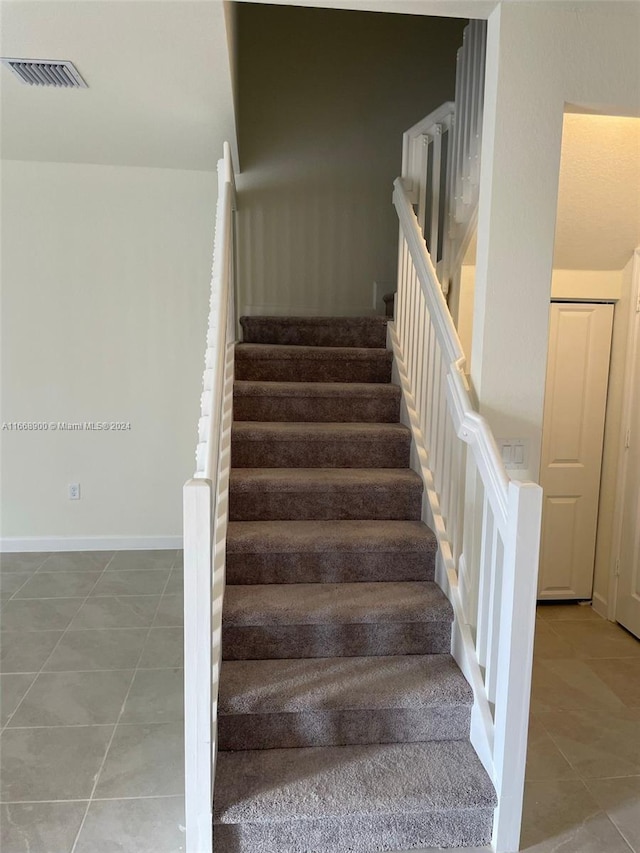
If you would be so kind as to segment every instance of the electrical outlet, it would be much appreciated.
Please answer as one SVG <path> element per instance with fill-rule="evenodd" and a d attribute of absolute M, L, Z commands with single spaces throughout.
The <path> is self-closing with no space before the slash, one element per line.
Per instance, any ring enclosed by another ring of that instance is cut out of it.
<path fill-rule="evenodd" d="M 80 483 L 69 484 L 68 491 L 68 495 L 70 500 L 79 500 L 81 496 L 80 493 Z"/>

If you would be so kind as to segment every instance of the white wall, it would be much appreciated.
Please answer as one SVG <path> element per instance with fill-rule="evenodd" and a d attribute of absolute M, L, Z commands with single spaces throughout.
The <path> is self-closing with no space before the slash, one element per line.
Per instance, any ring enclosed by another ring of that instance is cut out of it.
<path fill-rule="evenodd" d="M 397 219 L 391 203 L 392 183 L 401 170 L 402 132 L 454 95 L 456 51 L 461 44 L 465 21 L 350 11 L 241 5 L 237 9 L 240 174 L 239 187 L 240 269 L 242 304 L 250 313 L 352 314 L 372 311 L 373 281 L 379 282 L 379 296 L 395 289 L 397 254 Z"/>
<path fill-rule="evenodd" d="M 146 545 L 178 544 L 181 533 L 181 486 L 193 471 L 206 322 L 216 188 L 213 173 L 205 172 L 13 161 L 2 162 L 2 421 L 129 421 L 130 432 L 2 432 L 2 529 L 3 547 L 54 547 L 56 543 L 20 541 L 36 537 L 62 537 L 59 547 L 76 547 L 92 536 L 104 539 L 103 547 Z M 67 485 L 80 481 L 82 500 L 71 502 L 67 496 Z"/>
<path fill-rule="evenodd" d="M 640 115 L 640 54 L 638 47 L 640 4 L 605 2 L 581 3 L 523 3 L 504 3 L 489 17 L 486 89 L 473 334 L 472 379 L 482 410 L 498 436 L 522 437 L 530 441 L 529 469 L 522 476 L 538 478 L 547 349 L 549 300 L 552 273 L 561 141 L 565 104 L 578 104 L 603 113 Z"/>

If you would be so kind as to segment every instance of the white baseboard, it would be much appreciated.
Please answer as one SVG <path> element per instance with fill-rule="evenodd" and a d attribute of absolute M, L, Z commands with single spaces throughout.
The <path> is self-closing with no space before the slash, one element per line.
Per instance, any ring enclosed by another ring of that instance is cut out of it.
<path fill-rule="evenodd" d="M 598 593 L 594 593 L 592 600 L 592 606 L 593 610 L 605 619 L 609 619 L 609 611 L 608 602 Z"/>
<path fill-rule="evenodd" d="M 182 535 L 176 536 L 141 536 L 97 537 L 0 537 L 0 553 L 21 552 L 99 551 L 134 550 L 159 550 L 182 549 L 183 545 Z"/>

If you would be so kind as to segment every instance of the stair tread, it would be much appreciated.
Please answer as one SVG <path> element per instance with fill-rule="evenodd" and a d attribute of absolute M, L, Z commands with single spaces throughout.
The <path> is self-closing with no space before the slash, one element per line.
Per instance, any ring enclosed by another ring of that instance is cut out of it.
<path fill-rule="evenodd" d="M 381 440 L 397 440 L 409 443 L 411 435 L 410 431 L 405 425 L 397 423 L 289 422 L 255 421 L 233 421 L 233 438 L 248 441 L 279 441 L 302 440 L 311 442 L 333 440 L 346 440 L 363 442 Z"/>
<path fill-rule="evenodd" d="M 374 582 L 228 585 L 226 591 L 223 610 L 223 623 L 228 626 L 350 624 L 372 624 L 418 622 L 452 622 L 453 614 L 450 603 L 436 584 L 429 581 L 384 581 Z"/>
<path fill-rule="evenodd" d="M 419 709 L 439 705 L 450 706 L 455 704 L 472 705 L 473 692 L 449 654 L 335 658 L 223 661 L 219 699 L 219 714 L 245 714 L 294 713 L 318 710 L 378 709 Z"/>
<path fill-rule="evenodd" d="M 490 808 L 496 805 L 496 796 L 491 782 L 469 742 L 463 741 L 438 741 L 440 742 L 257 750 L 218 753 L 214 821 L 219 824 L 258 824 L 361 815 L 387 815 L 391 818 L 400 813 L 414 814 Z"/>
<path fill-rule="evenodd" d="M 253 553 L 258 550 L 279 553 L 320 552 L 324 553 L 338 549 L 355 553 L 383 551 L 396 553 L 422 551 L 429 553 L 437 547 L 435 535 L 422 521 L 367 520 L 311 521 L 295 521 L 241 521 L 229 522 L 227 530 L 227 553 Z"/>
<path fill-rule="evenodd" d="M 288 397 L 310 396 L 319 397 L 342 397 L 353 398 L 379 396 L 394 398 L 400 398 L 401 390 L 399 386 L 389 383 L 358 383 L 336 382 L 297 382 L 237 380 L 234 383 L 234 394 L 241 396 L 265 396 Z"/>
<path fill-rule="evenodd" d="M 254 489 L 275 489 L 282 492 L 293 491 L 321 491 L 329 487 L 358 490 L 371 488 L 410 487 L 422 490 L 422 479 L 411 469 L 358 468 L 354 469 L 339 468 L 238 468 L 231 470 L 230 479 L 231 487 L 238 492 Z"/>
<path fill-rule="evenodd" d="M 333 347 L 298 345 L 244 343 L 237 343 L 235 353 L 237 359 L 247 359 L 254 358 L 280 360 L 293 360 L 306 359 L 318 361 L 372 361 L 391 362 L 393 357 L 392 352 L 384 348 L 368 347 Z"/>

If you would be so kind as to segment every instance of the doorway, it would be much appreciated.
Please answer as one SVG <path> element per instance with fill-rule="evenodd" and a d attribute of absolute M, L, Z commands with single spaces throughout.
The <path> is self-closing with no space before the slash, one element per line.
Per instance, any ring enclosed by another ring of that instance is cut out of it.
<path fill-rule="evenodd" d="M 588 599 L 592 597 L 601 472 L 613 320 L 613 305 L 604 303 L 570 302 L 552 302 L 550 314 L 550 334 L 543 425 L 542 456 L 540 481 L 544 491 L 538 598 L 543 600 Z"/>

